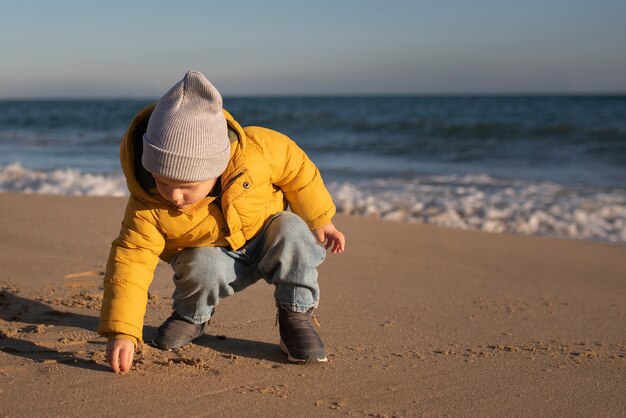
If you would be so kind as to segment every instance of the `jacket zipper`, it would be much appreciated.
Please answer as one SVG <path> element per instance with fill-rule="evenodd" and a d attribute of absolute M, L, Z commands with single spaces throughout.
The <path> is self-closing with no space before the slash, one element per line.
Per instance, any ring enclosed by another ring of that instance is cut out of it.
<path fill-rule="evenodd" d="M 224 186 L 218 195 L 214 200 L 212 203 L 216 205 L 219 209 L 221 212 L 222 211 L 221 200 L 222 195 L 233 183 L 247 171 L 247 169 L 246 169 L 236 175 L 229 180 Z M 228 226 L 220 228 L 222 229 L 220 230 L 225 233 L 229 230 Z"/>
<path fill-rule="evenodd" d="M 244 170 L 233 177 L 226 183 L 220 192 L 218 196 L 218 198 L 221 198 L 222 194 L 239 178 L 244 175 L 244 173 L 248 170 Z"/>

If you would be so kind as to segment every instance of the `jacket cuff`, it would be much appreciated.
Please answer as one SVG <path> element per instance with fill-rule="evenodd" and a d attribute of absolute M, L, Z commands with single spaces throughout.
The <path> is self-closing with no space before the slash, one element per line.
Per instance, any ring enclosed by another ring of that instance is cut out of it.
<path fill-rule="evenodd" d="M 336 213 L 336 209 L 334 204 L 330 209 L 326 211 L 321 215 L 314 219 L 307 221 L 306 222 L 310 230 L 314 230 L 322 227 L 327 225 L 332 222 L 333 217 Z"/>
<path fill-rule="evenodd" d="M 107 336 L 108 343 L 109 342 L 116 339 L 127 339 L 132 341 L 135 346 L 135 349 L 138 345 L 138 340 L 134 337 L 130 335 L 126 334 L 118 333 L 109 333 Z"/>

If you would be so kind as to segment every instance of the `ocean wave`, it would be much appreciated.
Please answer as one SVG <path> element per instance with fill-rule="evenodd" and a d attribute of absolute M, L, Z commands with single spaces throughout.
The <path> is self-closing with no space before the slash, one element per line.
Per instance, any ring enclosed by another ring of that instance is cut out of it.
<path fill-rule="evenodd" d="M 386 178 L 328 182 L 328 187 L 335 201 L 339 213 L 368 216 L 394 221 L 433 224 L 438 226 L 491 232 L 550 236 L 626 244 L 626 189 L 607 189 L 565 186 L 551 182 L 500 179 L 485 175 L 429 175 L 410 179 Z M 97 175 L 70 168 L 47 172 L 26 169 L 19 162 L 0 167 L 0 192 L 11 192 L 95 196 L 128 196 L 125 180 L 121 175 Z"/>
<path fill-rule="evenodd" d="M 431 224 L 446 227 L 501 233 L 512 233 L 530 235 L 542 235 L 587 240 L 593 240 L 626 244 L 626 190 L 620 189 L 601 190 L 592 188 L 572 188 L 550 182 L 512 181 L 497 179 L 487 175 L 470 175 L 460 176 L 450 175 L 446 176 L 427 176 L 410 180 L 400 179 L 384 179 L 355 182 L 331 182 L 328 186 L 341 213 L 372 216 L 388 220 Z"/>
<path fill-rule="evenodd" d="M 103 175 L 87 173 L 74 168 L 59 169 L 48 172 L 26 169 L 18 162 L 4 166 L 0 166 L 0 192 L 10 192 L 46 194 L 92 196 L 124 196 L 128 194 L 124 178 L 119 175 Z"/>

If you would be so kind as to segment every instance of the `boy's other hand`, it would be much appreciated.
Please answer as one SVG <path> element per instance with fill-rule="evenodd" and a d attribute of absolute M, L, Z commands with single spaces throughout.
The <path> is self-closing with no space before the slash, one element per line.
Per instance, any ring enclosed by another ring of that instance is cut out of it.
<path fill-rule="evenodd" d="M 333 223 L 331 223 L 319 228 L 314 230 L 313 233 L 319 243 L 325 243 L 325 249 L 331 249 L 331 253 L 342 253 L 345 248 L 345 239 L 344 234 L 337 230 Z"/>
<path fill-rule="evenodd" d="M 126 338 L 117 338 L 107 342 L 106 353 L 106 358 L 108 363 L 115 373 L 124 373 L 130 371 L 135 351 L 135 346 L 133 342 Z"/>

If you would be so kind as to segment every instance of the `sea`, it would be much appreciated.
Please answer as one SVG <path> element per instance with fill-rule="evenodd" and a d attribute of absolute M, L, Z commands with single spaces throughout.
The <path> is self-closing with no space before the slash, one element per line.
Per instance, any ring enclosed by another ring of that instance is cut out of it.
<path fill-rule="evenodd" d="M 548 96 L 508 96 L 242 97 L 226 97 L 223 104 L 243 126 L 257 125 L 275 129 L 293 138 L 319 167 L 340 213 L 380 218 L 391 221 L 432 224 L 444 227 L 503 233 L 539 235 L 626 245 L 626 96 Z M 0 192 L 101 196 L 124 196 L 128 194 L 119 164 L 119 142 L 134 114 L 154 100 L 0 100 Z"/>

